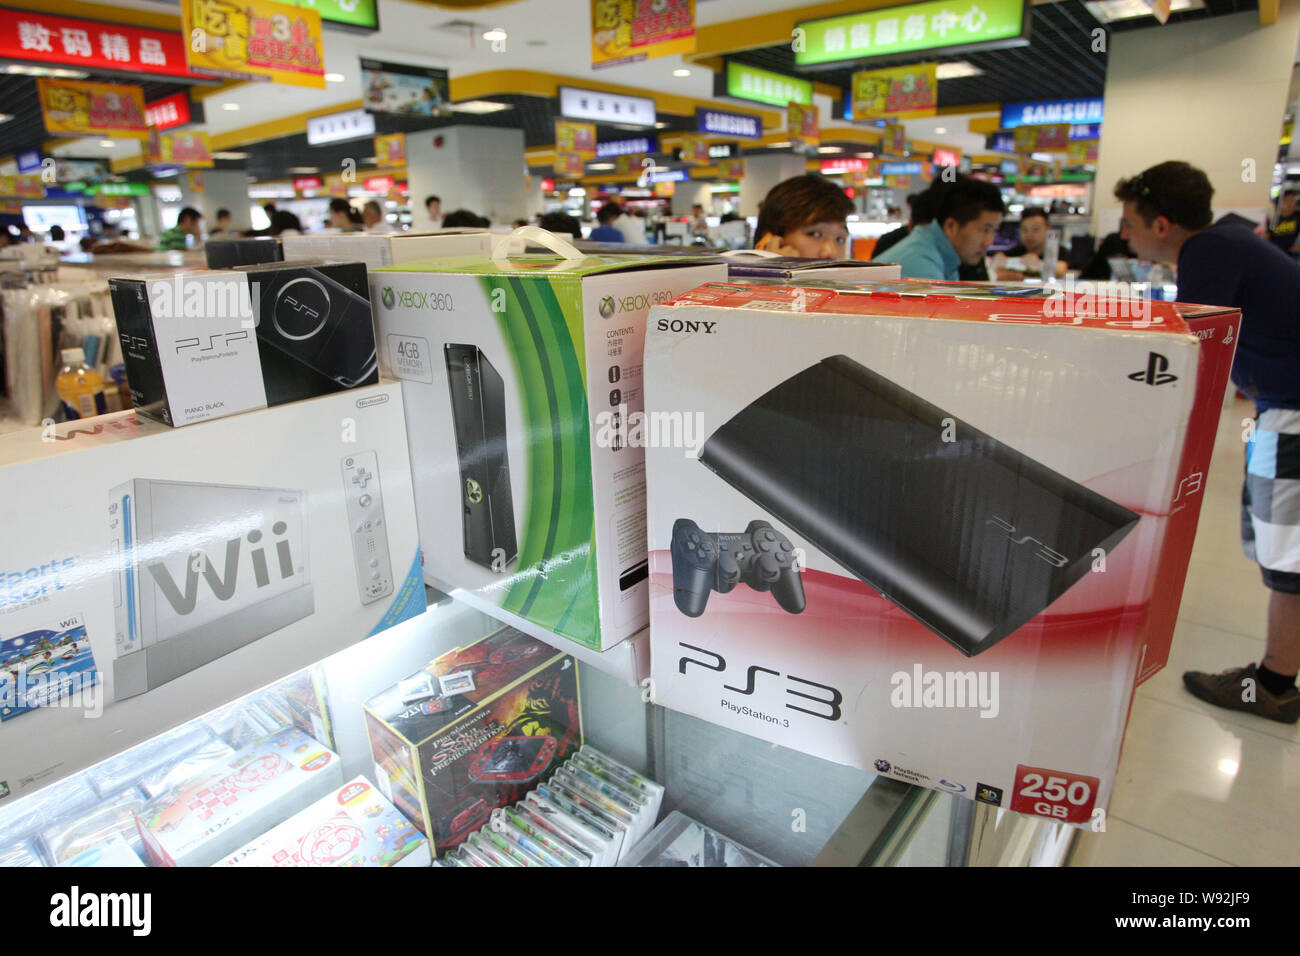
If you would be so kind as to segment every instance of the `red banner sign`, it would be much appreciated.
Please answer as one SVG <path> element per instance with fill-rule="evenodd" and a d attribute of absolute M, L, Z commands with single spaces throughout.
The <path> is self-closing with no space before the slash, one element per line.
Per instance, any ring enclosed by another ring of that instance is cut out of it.
<path fill-rule="evenodd" d="M 293 183 L 294 189 L 300 192 L 310 190 L 323 188 L 323 179 L 319 176 L 302 176 L 293 178 Z"/>
<path fill-rule="evenodd" d="M 394 178 L 390 176 L 379 176 L 365 179 L 363 184 L 366 191 L 374 193 L 387 193 L 394 188 L 395 184 Z"/>
<path fill-rule="evenodd" d="M 56 16 L 40 12 L 0 9 L 0 59 L 64 65 L 92 71 L 105 70 L 183 77 L 193 77 L 187 66 L 183 37 L 179 31 L 166 31 Z"/>
<path fill-rule="evenodd" d="M 145 115 L 147 125 L 161 131 L 188 124 L 191 120 L 188 93 L 180 92 L 146 104 Z"/>

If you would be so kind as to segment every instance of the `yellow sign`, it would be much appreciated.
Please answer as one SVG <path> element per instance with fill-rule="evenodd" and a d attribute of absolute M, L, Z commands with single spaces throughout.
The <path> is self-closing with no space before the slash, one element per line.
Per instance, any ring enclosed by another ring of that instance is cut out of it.
<path fill-rule="evenodd" d="M 402 166 L 406 165 L 405 138 L 403 132 L 374 137 L 374 148 L 377 167 L 391 167 Z"/>
<path fill-rule="evenodd" d="M 145 102 L 142 88 L 137 86 L 51 79 L 37 77 L 37 88 L 46 130 L 53 135 L 98 135 L 148 140 L 150 133 L 145 117 Z"/>
<path fill-rule="evenodd" d="M 736 159 L 724 160 L 718 163 L 718 177 L 725 180 L 742 180 L 745 174 L 745 160 L 743 159 Z"/>
<path fill-rule="evenodd" d="M 852 95 L 853 117 L 855 121 L 882 119 L 915 118 L 935 115 L 937 107 L 937 64 L 933 62 L 854 73 L 852 77 Z"/>
<path fill-rule="evenodd" d="M 239 5 L 225 0 L 182 0 L 182 20 L 187 42 L 187 61 L 192 71 L 230 78 L 264 80 L 321 89 L 325 87 L 322 38 L 320 14 L 314 9 L 266 0 L 239 0 Z"/>
<path fill-rule="evenodd" d="M 200 170 L 194 170 L 187 173 L 187 179 L 191 191 L 197 193 L 203 193 L 205 190 L 205 184 L 204 173 Z"/>
<path fill-rule="evenodd" d="M 646 158 L 646 154 L 642 153 L 620 154 L 614 157 L 616 174 L 623 175 L 635 173 L 639 175 L 643 167 L 643 162 Z"/>
<path fill-rule="evenodd" d="M 819 131 L 819 120 L 817 108 L 790 101 L 788 105 L 787 128 L 788 136 L 795 153 L 806 155 L 815 155 L 820 144 Z"/>
<path fill-rule="evenodd" d="M 680 158 L 682 162 L 694 165 L 709 165 L 711 161 L 709 154 L 707 141 L 701 138 L 692 136 L 687 136 L 682 139 L 680 147 Z"/>
<path fill-rule="evenodd" d="M 575 154 L 585 160 L 595 159 L 596 155 L 596 128 L 594 124 L 561 120 L 556 120 L 555 125 L 555 146 L 557 151 Z"/>
<path fill-rule="evenodd" d="M 690 0 L 591 0 L 592 68 L 599 68 L 664 56 L 693 53 L 695 49 L 695 1 Z"/>
<path fill-rule="evenodd" d="M 1068 164 L 1075 165 L 1087 163 L 1096 163 L 1099 156 L 1099 140 L 1081 140 L 1077 141 L 1070 141 L 1067 148 L 1066 160 Z"/>
<path fill-rule="evenodd" d="M 201 131 L 182 131 L 156 134 L 151 140 L 150 155 L 150 162 L 159 165 L 179 165 L 194 168 L 210 168 L 215 165 L 211 152 L 208 135 Z"/>
<path fill-rule="evenodd" d="M 1019 126 L 1013 131 L 1015 151 L 1021 153 L 1065 151 L 1069 148 L 1070 124 L 1053 124 L 1036 126 Z"/>
<path fill-rule="evenodd" d="M 553 164 L 553 170 L 557 176 L 566 177 L 581 177 L 585 170 L 585 162 L 582 156 L 572 152 L 557 150 Z"/>
<path fill-rule="evenodd" d="M 1 175 L 0 180 L 0 196 L 16 196 L 22 198 L 43 198 L 45 194 L 45 189 L 39 175 Z"/>

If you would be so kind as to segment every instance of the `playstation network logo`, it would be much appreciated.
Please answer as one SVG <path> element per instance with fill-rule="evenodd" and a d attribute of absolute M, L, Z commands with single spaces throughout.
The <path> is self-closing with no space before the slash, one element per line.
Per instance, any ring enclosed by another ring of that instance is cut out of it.
<path fill-rule="evenodd" d="M 890 773 L 892 766 L 889 761 L 882 759 L 876 759 L 874 762 L 874 766 L 877 772 L 882 773 Z"/>

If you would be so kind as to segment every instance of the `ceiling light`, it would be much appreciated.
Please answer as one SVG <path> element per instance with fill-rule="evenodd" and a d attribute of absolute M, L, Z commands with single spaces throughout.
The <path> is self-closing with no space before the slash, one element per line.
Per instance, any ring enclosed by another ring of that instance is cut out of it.
<path fill-rule="evenodd" d="M 568 196 L 571 198 L 580 198 L 586 196 L 586 191 L 584 188 L 575 186 L 568 190 Z"/>
<path fill-rule="evenodd" d="M 875 156 L 874 152 L 870 152 L 862 153 L 862 158 L 871 159 Z"/>
<path fill-rule="evenodd" d="M 947 127 L 936 127 L 934 131 L 935 135 L 943 135 L 948 133 Z"/>
<path fill-rule="evenodd" d="M 691 76 L 691 70 L 686 68 L 679 68 L 672 71 L 672 76 L 682 78 Z"/>
<path fill-rule="evenodd" d="M 222 109 L 228 111 L 237 111 L 241 108 L 239 103 L 232 102 L 223 102 L 221 105 Z"/>
<path fill-rule="evenodd" d="M 769 147 L 778 149 L 781 148 L 787 148 L 791 146 L 791 141 L 782 141 L 769 144 Z"/>
<path fill-rule="evenodd" d="M 592 171 L 597 171 L 610 170 L 615 168 L 615 164 L 611 163 L 591 163 L 587 168 Z"/>
<path fill-rule="evenodd" d="M 971 77 L 982 75 L 984 71 L 967 61 L 954 61 L 956 62 L 938 63 L 936 71 L 936 80 L 942 80 Z"/>
<path fill-rule="evenodd" d="M 1031 159 L 1041 163 L 1049 163 L 1053 162 L 1054 158 L 1050 153 L 1039 152 L 1031 153 Z"/>
<path fill-rule="evenodd" d="M 84 71 L 62 68 L 48 67 L 25 64 L 10 64 L 3 67 L 3 71 L 9 74 L 66 79 L 87 79 L 90 74 Z"/>
<path fill-rule="evenodd" d="M 99 140 L 99 145 L 101 148 L 110 149 L 114 148 L 115 144 L 113 140 L 109 139 Z"/>
<path fill-rule="evenodd" d="M 346 79 L 346 75 L 339 73 L 325 73 L 324 78 L 327 82 L 334 83 L 343 83 Z"/>
<path fill-rule="evenodd" d="M 230 151 L 219 151 L 212 154 L 212 159 L 225 160 L 242 160 L 247 159 L 248 153 L 244 152 Z"/>
<path fill-rule="evenodd" d="M 1096 20 L 1103 23 L 1149 16 L 1154 16 L 1152 6 L 1144 0 L 1085 0 L 1084 5 Z M 1170 13 L 1205 8 L 1204 0 L 1170 0 Z"/>
<path fill-rule="evenodd" d="M 657 121 L 653 126 L 657 129 L 665 129 L 670 125 L 666 122 L 662 121 Z"/>
<path fill-rule="evenodd" d="M 482 33 L 482 38 L 487 41 L 492 42 L 505 41 L 508 37 L 507 32 L 501 28 L 493 28 Z"/>
<path fill-rule="evenodd" d="M 360 163 L 364 165 L 377 165 L 377 157 L 365 157 L 360 160 Z"/>
<path fill-rule="evenodd" d="M 650 171 L 656 173 L 661 173 L 670 171 L 670 167 L 657 165 L 652 167 Z"/>
<path fill-rule="evenodd" d="M 824 154 L 838 154 L 844 152 L 843 147 L 833 146 L 818 146 L 818 152 Z"/>
<path fill-rule="evenodd" d="M 480 115 L 498 112 L 514 108 L 509 104 L 484 100 L 472 100 L 463 102 L 451 104 L 450 109 L 457 112 Z"/>
<path fill-rule="evenodd" d="M 319 167 L 311 166 L 295 166 L 288 169 L 289 173 L 304 175 L 314 174 L 320 172 Z"/>

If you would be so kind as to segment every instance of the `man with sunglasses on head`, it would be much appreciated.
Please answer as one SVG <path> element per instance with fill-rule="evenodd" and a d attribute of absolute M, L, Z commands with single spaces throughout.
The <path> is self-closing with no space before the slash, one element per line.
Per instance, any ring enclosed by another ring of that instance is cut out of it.
<path fill-rule="evenodd" d="M 1212 223 L 1211 201 L 1214 190 L 1204 172 L 1185 162 L 1164 162 L 1117 184 L 1114 195 L 1123 203 L 1122 235 L 1141 259 L 1177 265 L 1178 301 L 1241 308 L 1241 326 L 1231 381 L 1256 404 L 1257 416 L 1252 440 L 1247 445 L 1242 521 L 1243 546 L 1248 557 L 1260 564 L 1264 584 L 1271 590 L 1263 661 L 1216 674 L 1186 672 L 1183 683 L 1193 695 L 1217 706 L 1246 711 L 1288 724 L 1300 720 L 1300 692 L 1295 685 L 1300 663 L 1300 268 L 1279 248 L 1238 223 Z"/>

